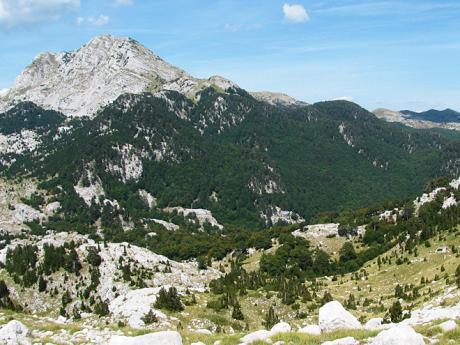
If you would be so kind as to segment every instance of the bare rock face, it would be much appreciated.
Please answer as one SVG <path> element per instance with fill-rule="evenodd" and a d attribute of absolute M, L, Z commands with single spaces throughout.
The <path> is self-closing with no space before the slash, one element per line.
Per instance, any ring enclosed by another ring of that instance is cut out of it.
<path fill-rule="evenodd" d="M 322 331 L 327 332 L 333 331 L 341 329 L 357 329 L 361 328 L 361 323 L 350 313 L 337 301 L 332 301 L 322 306 L 319 311 L 319 325 Z"/>
<path fill-rule="evenodd" d="M 393 326 L 393 324 L 387 324 L 383 323 L 383 318 L 373 318 L 366 322 L 366 323 L 364 326 L 365 329 L 370 330 L 382 330 L 387 329 Z"/>
<path fill-rule="evenodd" d="M 279 333 L 287 333 L 291 331 L 291 327 L 288 323 L 284 322 L 280 322 L 273 326 L 270 331 L 273 334 L 271 335 L 275 335 Z"/>
<path fill-rule="evenodd" d="M 140 336 L 135 337 L 119 336 L 112 336 L 109 342 L 109 345 L 149 345 L 153 344 L 158 345 L 182 345 L 182 339 L 179 333 L 174 331 L 165 331 L 163 332 L 152 333 Z"/>
<path fill-rule="evenodd" d="M 416 332 L 412 327 L 405 325 L 398 325 L 387 330 L 380 332 L 372 341 L 369 345 L 405 345 L 409 344 L 414 345 L 425 345 L 425 340 L 424 342 L 423 336 Z"/>
<path fill-rule="evenodd" d="M 359 345 L 359 341 L 358 341 L 352 337 L 344 337 L 346 338 L 342 338 L 331 341 L 327 341 L 321 344 L 324 345 Z"/>
<path fill-rule="evenodd" d="M 191 97 L 204 88 L 213 85 L 225 91 L 228 87 L 236 87 L 234 83 L 221 77 L 214 77 L 204 80 L 195 79 L 182 70 L 167 63 L 148 49 L 133 39 L 115 37 L 108 35 L 102 35 L 94 38 L 78 50 L 69 52 L 55 53 L 46 52 L 39 55 L 24 70 L 17 78 L 12 88 L 0 94 L 0 112 L 3 112 L 15 104 L 24 101 L 30 101 L 46 109 L 56 110 L 68 116 L 93 116 L 98 110 L 112 102 L 121 95 L 127 93 L 138 94 L 145 92 L 155 92 L 165 90 L 177 91 Z"/>
<path fill-rule="evenodd" d="M 456 322 L 452 320 L 448 320 L 440 324 L 439 326 L 443 331 L 444 332 L 450 332 L 456 330 L 458 326 L 457 326 Z"/>
<path fill-rule="evenodd" d="M 0 343 L 10 344 L 25 345 L 31 344 L 27 337 L 29 331 L 27 327 L 20 322 L 15 320 L 12 320 L 7 324 L 0 329 Z"/>
<path fill-rule="evenodd" d="M 257 341 L 265 341 L 271 337 L 272 333 L 270 331 L 264 330 L 259 330 L 248 334 L 239 340 L 243 343 L 246 344 L 250 344 Z"/>
<path fill-rule="evenodd" d="M 299 330 L 300 333 L 308 334 L 310 335 L 314 335 L 316 336 L 321 334 L 321 329 L 319 326 L 315 325 L 307 325 Z"/>

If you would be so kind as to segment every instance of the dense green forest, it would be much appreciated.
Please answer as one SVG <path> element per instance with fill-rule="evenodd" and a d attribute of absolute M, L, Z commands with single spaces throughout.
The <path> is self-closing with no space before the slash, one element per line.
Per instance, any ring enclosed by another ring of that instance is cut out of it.
<path fill-rule="evenodd" d="M 162 98 L 151 94 L 124 95 L 103 110 L 93 119 L 71 120 L 72 130 L 55 138 L 55 131 L 62 118 L 53 112 L 45 112 L 30 104 L 16 106 L 28 110 L 22 112 L 30 121 L 4 114 L 0 118 L 6 128 L 42 128 L 47 121 L 49 135 L 36 152 L 14 156 L 13 164 L 2 166 L 2 173 L 8 177 L 29 176 L 41 179 L 40 187 L 51 195 L 51 200 L 61 201 L 61 213 L 49 221 L 49 227 L 55 229 L 71 229 L 81 232 L 94 233 L 93 223 L 101 216 L 114 233 L 119 217 L 137 222 L 145 218 L 172 219 L 161 211 L 164 207 L 177 206 L 208 209 L 228 229 L 260 229 L 274 224 L 262 220 L 261 213 L 269 215 L 274 206 L 297 213 L 307 221 L 322 212 L 337 212 L 392 200 L 413 197 L 420 193 L 426 182 L 440 176 L 456 176 L 459 172 L 460 147 L 458 134 L 447 135 L 434 131 L 421 131 L 381 121 L 358 105 L 343 101 L 324 102 L 306 106 L 280 107 L 257 101 L 239 88 L 225 94 L 210 88 L 203 91 L 196 103 L 173 91 L 165 92 Z M 105 194 L 87 206 L 76 192 L 74 185 L 90 186 L 100 182 Z M 157 210 L 148 209 L 137 193 L 141 188 L 157 198 Z M 126 176 L 129 163 L 140 169 L 136 176 Z M 116 200 L 121 207 L 114 209 L 103 203 L 103 199 Z"/>

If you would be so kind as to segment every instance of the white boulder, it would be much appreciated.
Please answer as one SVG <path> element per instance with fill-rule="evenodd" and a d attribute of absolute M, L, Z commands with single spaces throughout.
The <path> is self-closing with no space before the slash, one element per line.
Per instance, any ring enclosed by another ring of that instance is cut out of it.
<path fill-rule="evenodd" d="M 302 333 L 317 336 L 321 334 L 321 328 L 317 325 L 307 325 L 299 330 L 299 333 Z"/>
<path fill-rule="evenodd" d="M 131 328 L 140 328 L 145 325 L 142 319 L 151 309 L 159 319 L 166 319 L 166 315 L 160 311 L 152 309 L 152 306 L 155 302 L 160 289 L 158 288 L 146 288 L 133 290 L 119 296 L 110 302 L 109 307 L 110 311 L 116 319 L 125 319 Z"/>
<path fill-rule="evenodd" d="M 39 211 L 35 209 L 30 206 L 23 203 L 19 203 L 15 205 L 14 206 L 14 210 L 12 211 L 12 215 L 14 219 L 17 224 L 21 224 L 25 222 L 31 222 L 35 220 L 44 219 L 43 214 Z"/>
<path fill-rule="evenodd" d="M 322 306 L 319 310 L 319 326 L 322 331 L 328 332 L 341 329 L 357 329 L 361 328 L 361 323 L 352 314 L 345 310 L 343 306 L 337 301 L 332 301 Z"/>
<path fill-rule="evenodd" d="M 27 338 L 29 331 L 25 325 L 18 321 L 12 320 L 0 329 L 0 343 L 4 344 L 19 345 L 27 345 L 31 343 Z"/>
<path fill-rule="evenodd" d="M 182 339 L 179 333 L 174 331 L 166 331 L 160 332 L 152 333 L 140 336 L 133 337 L 123 336 L 119 336 L 115 335 L 110 338 L 109 345 L 149 345 L 153 344 L 158 345 L 182 345 Z"/>
<path fill-rule="evenodd" d="M 370 344 L 371 345 L 425 345 L 424 341 L 423 336 L 416 332 L 412 327 L 405 325 L 397 325 L 389 329 L 381 332 L 374 338 Z"/>
<path fill-rule="evenodd" d="M 383 324 L 383 318 L 371 318 L 364 326 L 364 328 L 367 330 L 372 330 L 370 331 L 377 330 L 383 330 L 388 329 L 394 326 L 394 324 L 390 323 L 385 324 L 384 322 Z"/>
<path fill-rule="evenodd" d="M 360 343 L 352 337 L 344 337 L 346 338 L 342 338 L 331 341 L 327 341 L 321 344 L 324 345 L 357 345 Z"/>
<path fill-rule="evenodd" d="M 275 335 L 279 333 L 287 333 L 291 331 L 291 327 L 288 323 L 284 322 L 280 322 L 273 326 L 270 331 L 272 335 Z"/>
<path fill-rule="evenodd" d="M 207 335 L 212 335 L 212 332 L 210 330 L 206 329 L 197 329 L 193 332 L 200 334 Z"/>
<path fill-rule="evenodd" d="M 193 342 L 195 343 L 191 343 L 191 345 L 207 345 L 202 342 Z"/>
<path fill-rule="evenodd" d="M 447 332 L 454 331 L 456 328 L 457 330 L 457 325 L 455 321 L 451 320 L 449 320 L 440 324 L 439 326 L 442 330 L 443 332 Z"/>
<path fill-rule="evenodd" d="M 241 342 L 246 344 L 250 344 L 257 341 L 264 341 L 271 337 L 272 335 L 273 334 L 269 331 L 265 330 L 259 330 L 248 334 L 239 340 L 241 341 Z"/>

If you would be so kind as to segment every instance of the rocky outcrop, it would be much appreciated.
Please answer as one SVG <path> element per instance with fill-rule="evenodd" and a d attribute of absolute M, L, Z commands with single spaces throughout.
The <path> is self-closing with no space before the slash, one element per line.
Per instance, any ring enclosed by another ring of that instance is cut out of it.
<path fill-rule="evenodd" d="M 373 318 L 366 322 L 365 326 L 363 327 L 367 330 L 381 330 L 390 328 L 393 325 L 391 324 L 385 324 L 383 323 L 384 319 L 382 318 Z"/>
<path fill-rule="evenodd" d="M 315 325 L 307 325 L 299 330 L 300 333 L 302 333 L 316 336 L 321 334 L 321 329 L 319 326 Z"/>
<path fill-rule="evenodd" d="M 321 344 L 324 345 L 359 345 L 359 341 L 358 341 L 352 337 L 344 337 L 346 338 L 342 338 L 331 341 L 327 341 Z"/>
<path fill-rule="evenodd" d="M 26 345 L 31 344 L 27 337 L 29 330 L 25 325 L 18 321 L 12 320 L 7 324 L 0 329 L 0 344 L 17 345 Z"/>
<path fill-rule="evenodd" d="M 135 337 L 119 336 L 112 336 L 109 342 L 109 345 L 164 345 L 182 345 L 182 339 L 179 333 L 174 331 L 165 331 L 163 332 L 152 333 L 144 335 Z"/>
<path fill-rule="evenodd" d="M 444 332 L 450 332 L 456 330 L 458 326 L 457 326 L 456 322 L 452 320 L 448 320 L 440 324 L 439 326 L 442 330 Z"/>
<path fill-rule="evenodd" d="M 425 345 L 425 343 L 422 335 L 418 334 L 412 327 L 405 325 L 397 325 L 389 329 L 381 332 L 371 341 L 370 345 Z"/>
<path fill-rule="evenodd" d="M 250 344 L 257 341 L 264 341 L 271 337 L 272 335 L 271 331 L 265 330 L 259 330 L 248 334 L 239 340 L 244 344 Z"/>
<path fill-rule="evenodd" d="M 340 302 L 332 301 L 322 306 L 319 311 L 319 326 L 323 332 L 328 332 L 333 331 L 341 329 L 357 329 L 361 328 L 360 322 L 350 313 L 344 309 Z"/>
<path fill-rule="evenodd" d="M 7 110 L 14 104 L 25 101 L 30 101 L 44 108 L 58 111 L 68 116 L 92 116 L 100 109 L 117 99 L 120 95 L 128 93 L 136 94 L 166 90 L 177 91 L 191 98 L 204 88 L 214 86 L 224 91 L 229 88 L 238 87 L 233 82 L 217 76 L 202 80 L 191 76 L 182 70 L 167 63 L 148 49 L 133 39 L 115 37 L 108 35 L 103 35 L 94 38 L 81 48 L 71 52 L 53 53 L 43 53 L 37 56 L 33 61 L 17 78 L 12 88 L 0 95 L 0 112 Z"/>
<path fill-rule="evenodd" d="M 279 333 L 287 333 L 291 331 L 291 327 L 288 323 L 284 322 L 280 322 L 272 327 L 270 331 L 273 334 L 271 335 L 275 335 Z"/>

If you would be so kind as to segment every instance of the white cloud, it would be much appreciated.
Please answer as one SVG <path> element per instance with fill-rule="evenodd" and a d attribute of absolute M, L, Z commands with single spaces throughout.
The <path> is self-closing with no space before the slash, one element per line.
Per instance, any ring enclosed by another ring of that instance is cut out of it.
<path fill-rule="evenodd" d="M 5 4 L 4 6 L 3 1 L 0 1 L 0 19 L 5 17 L 7 14 L 5 7 Z"/>
<path fill-rule="evenodd" d="M 353 102 L 353 97 L 351 96 L 342 96 L 340 97 L 334 98 L 333 101 L 346 101 Z"/>
<path fill-rule="evenodd" d="M 103 26 L 109 23 L 110 19 L 110 17 L 100 14 L 102 15 L 100 15 L 96 17 L 92 16 L 86 17 L 77 17 L 76 20 L 77 25 L 81 25 L 85 23 L 96 26 Z"/>
<path fill-rule="evenodd" d="M 132 0 L 115 0 L 114 2 L 115 6 L 126 6 L 131 5 L 135 2 Z"/>
<path fill-rule="evenodd" d="M 310 18 L 306 10 L 302 5 L 296 4 L 292 5 L 285 3 L 283 6 L 284 17 L 286 21 L 294 23 L 298 23 L 307 22 Z"/>
<path fill-rule="evenodd" d="M 0 0 L 0 27 L 9 29 L 15 27 L 34 24 L 44 22 L 57 20 L 64 15 L 76 10 L 80 7 L 80 0 Z"/>

